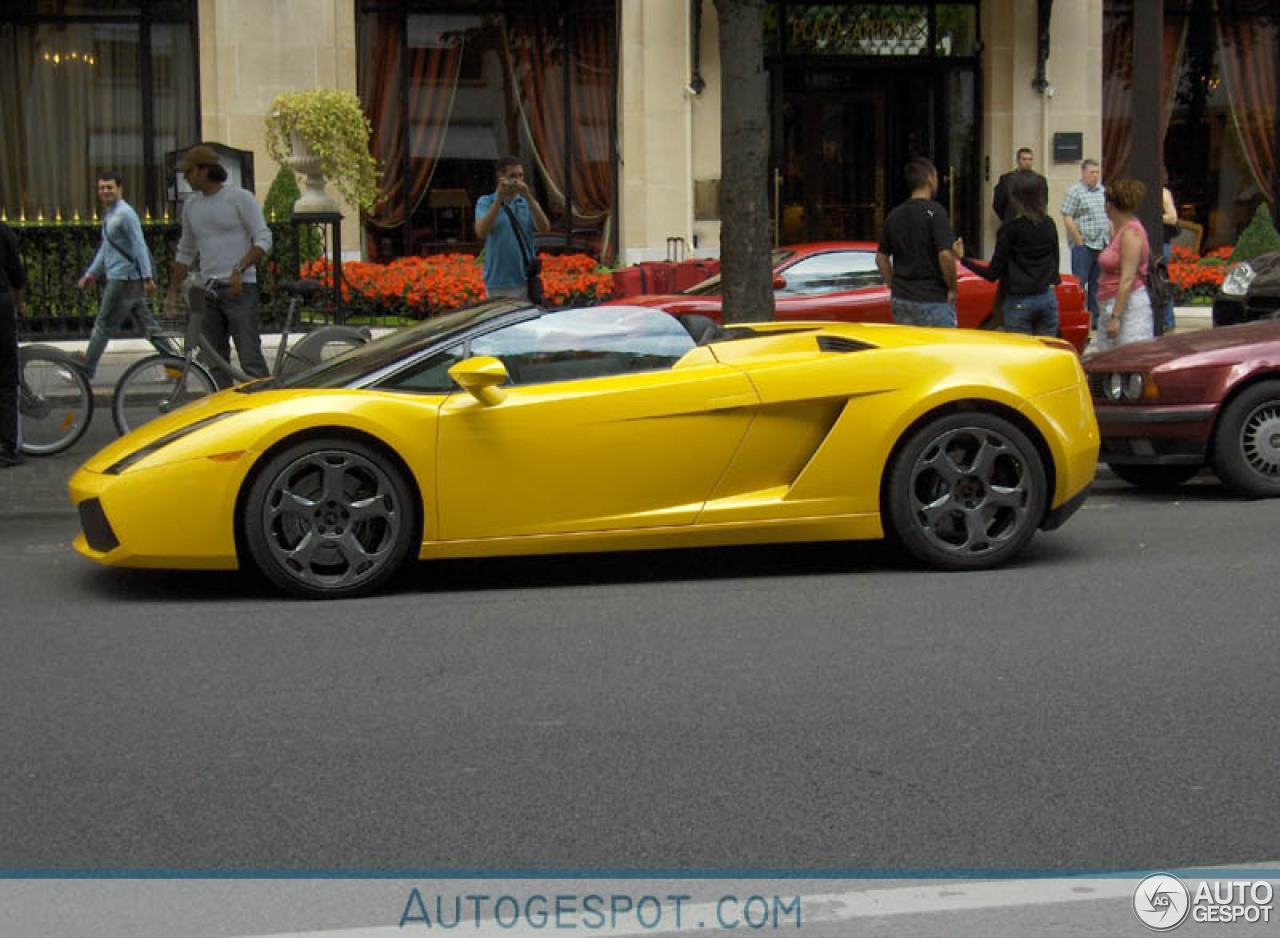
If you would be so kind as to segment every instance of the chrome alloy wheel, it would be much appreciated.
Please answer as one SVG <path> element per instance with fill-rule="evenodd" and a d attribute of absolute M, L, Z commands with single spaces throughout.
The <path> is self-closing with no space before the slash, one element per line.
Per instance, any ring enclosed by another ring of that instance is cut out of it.
<path fill-rule="evenodd" d="M 325 594 L 348 592 L 388 572 L 386 567 L 400 563 L 401 532 L 410 512 L 401 487 L 395 484 L 385 469 L 366 454 L 345 449 L 326 448 L 304 453 L 275 474 L 267 485 L 257 521 L 266 550 L 277 568 L 306 593 Z"/>
<path fill-rule="evenodd" d="M 1243 421 L 1240 436 L 1240 443 L 1245 461 L 1252 470 L 1261 476 L 1280 481 L 1280 402 L 1269 400 L 1254 408 Z"/>
<path fill-rule="evenodd" d="M 937 549 L 947 553 L 975 557 L 991 553 L 1024 534 L 1029 524 L 1033 529 L 1039 521 L 1030 516 L 1034 488 L 1040 484 L 1038 475 L 1030 472 L 1023 449 L 996 428 L 963 426 L 946 430 L 926 445 L 911 467 L 909 475 L 909 505 L 921 535 Z"/>

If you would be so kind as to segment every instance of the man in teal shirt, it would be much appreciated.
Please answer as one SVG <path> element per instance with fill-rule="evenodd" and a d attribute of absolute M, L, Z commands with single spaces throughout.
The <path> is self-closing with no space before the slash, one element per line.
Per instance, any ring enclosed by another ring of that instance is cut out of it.
<path fill-rule="evenodd" d="M 117 334 L 128 316 L 132 314 L 138 327 L 149 337 L 155 330 L 154 320 L 142 299 L 144 291 L 150 297 L 156 291 L 152 261 L 137 214 L 123 198 L 120 178 L 115 172 L 107 171 L 101 174 L 97 184 L 99 198 L 103 206 L 102 243 L 78 284 L 81 289 L 86 289 L 97 280 L 106 280 L 101 301 L 84 358 L 84 370 L 91 379 L 109 340 Z"/>
<path fill-rule="evenodd" d="M 495 192 L 480 197 L 476 205 L 476 233 L 485 240 L 484 279 L 487 297 L 508 297 L 529 301 L 526 269 L 528 260 L 537 253 L 534 244 L 534 230 L 545 232 L 550 229 L 550 223 L 525 182 L 523 165 L 516 157 L 506 156 L 498 160 L 495 166 L 497 185 Z M 520 229 L 520 235 L 512 226 L 512 214 Z"/>

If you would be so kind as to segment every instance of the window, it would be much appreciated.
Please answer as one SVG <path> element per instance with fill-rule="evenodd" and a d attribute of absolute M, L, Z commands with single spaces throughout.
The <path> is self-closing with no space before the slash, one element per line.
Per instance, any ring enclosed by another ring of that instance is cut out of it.
<path fill-rule="evenodd" d="M 195 0 L 152 2 L 109 0 L 88 4 L 74 0 L 44 0 L 19 15 L 8 12 L 21 5 L 7 4 L 0 16 L 0 132 L 6 142 L 5 160 L 0 161 L 0 206 L 10 218 L 91 218 L 98 209 L 95 184 L 97 173 L 112 169 L 121 175 L 126 197 L 138 210 L 160 214 L 164 206 L 163 154 L 197 139 L 199 123 L 195 45 Z"/>
<path fill-rule="evenodd" d="M 399 391 L 428 394 L 448 393 L 457 390 L 457 386 L 447 372 L 465 357 L 463 344 L 459 344 L 443 351 L 431 355 L 421 362 L 392 376 L 378 386 L 379 390 Z"/>
<path fill-rule="evenodd" d="M 867 251 L 839 251 L 820 254 L 804 258 L 779 273 L 786 281 L 786 287 L 776 292 L 778 297 L 797 296 L 808 296 L 882 286 L 883 280 L 876 266 L 874 253 Z"/>
<path fill-rule="evenodd" d="M 527 180 L 552 223 L 552 232 L 539 236 L 540 248 L 564 247 L 610 257 L 616 184 L 614 166 L 616 0 L 575 0 L 561 5 L 531 0 L 490 0 L 484 3 L 451 4 L 451 10 L 429 10 L 430 4 L 405 4 L 406 9 L 368 0 L 357 9 L 358 91 L 373 127 L 372 148 L 383 168 L 380 206 L 365 219 L 371 257 L 480 249 L 474 230 L 475 200 L 494 189 L 493 161 L 508 153 L 524 160 Z"/>
<path fill-rule="evenodd" d="M 695 346 L 692 337 L 675 318 L 661 311 L 637 307 L 604 306 L 553 313 L 504 328 L 471 341 L 470 356 L 494 356 L 504 363 L 513 385 L 545 383 L 668 369 Z"/>

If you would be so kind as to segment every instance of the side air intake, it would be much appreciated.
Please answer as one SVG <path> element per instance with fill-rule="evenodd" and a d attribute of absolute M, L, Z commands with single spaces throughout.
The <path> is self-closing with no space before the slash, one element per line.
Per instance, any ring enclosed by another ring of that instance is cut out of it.
<path fill-rule="evenodd" d="M 874 348 L 871 344 L 844 337 L 834 336 L 821 336 L 816 339 L 819 349 L 824 352 L 841 353 L 849 353 Z"/>

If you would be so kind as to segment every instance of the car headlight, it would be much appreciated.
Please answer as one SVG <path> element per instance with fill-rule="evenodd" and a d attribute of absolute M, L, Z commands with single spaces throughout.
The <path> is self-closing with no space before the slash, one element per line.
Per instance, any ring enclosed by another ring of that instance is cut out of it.
<path fill-rule="evenodd" d="M 1107 401 L 1116 402 L 1122 399 L 1125 386 L 1124 375 L 1120 373 L 1109 373 L 1104 383 L 1104 391 Z"/>
<path fill-rule="evenodd" d="M 1103 393 L 1109 402 L 1117 403 L 1122 401 L 1135 402 L 1141 401 L 1148 390 L 1147 377 L 1142 373 L 1128 373 L 1115 372 L 1107 374 L 1103 383 Z"/>
<path fill-rule="evenodd" d="M 1226 295 L 1233 296 L 1243 296 L 1247 294 L 1250 286 L 1256 276 L 1256 272 L 1248 262 L 1241 262 L 1234 267 L 1225 278 L 1221 287 L 1221 292 Z"/>
<path fill-rule="evenodd" d="M 1124 383 L 1124 395 L 1127 400 L 1135 402 L 1141 399 L 1145 385 L 1144 375 L 1137 373 L 1133 373 L 1128 375 Z"/>
<path fill-rule="evenodd" d="M 138 462 L 157 451 L 197 431 L 226 418 L 244 412 L 243 409 L 234 409 L 217 413 L 158 438 L 151 443 L 129 454 L 106 469 L 104 474 L 119 475 Z"/>

